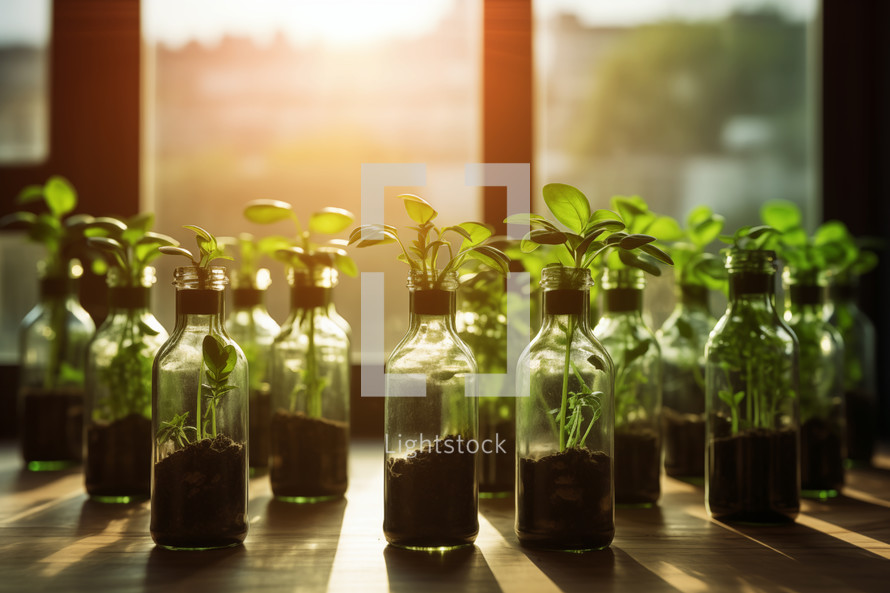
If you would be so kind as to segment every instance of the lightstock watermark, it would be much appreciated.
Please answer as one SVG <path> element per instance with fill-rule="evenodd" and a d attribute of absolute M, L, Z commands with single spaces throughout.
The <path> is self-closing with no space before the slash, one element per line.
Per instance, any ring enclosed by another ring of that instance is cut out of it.
<path fill-rule="evenodd" d="M 361 276 L 361 397 L 381 397 L 388 393 L 392 397 L 426 397 L 426 377 L 422 374 L 385 374 L 384 369 L 384 272 L 362 271 Z M 469 397 L 484 397 L 488 396 L 519 397 L 529 395 L 517 393 L 515 388 L 518 357 L 530 340 L 530 296 L 522 289 L 530 284 L 528 272 L 511 272 L 507 279 L 506 288 L 508 294 L 506 315 L 508 320 L 523 320 L 523 323 L 507 323 L 507 372 L 503 374 L 479 373 L 467 376 L 465 382 L 465 395 Z M 361 186 L 361 225 L 384 224 L 384 197 L 386 187 L 425 186 L 427 177 L 427 165 L 422 163 L 400 163 L 396 164 L 363 164 Z M 530 178 L 530 165 L 526 163 L 465 164 L 463 185 L 477 187 L 490 186 L 507 188 L 507 209 L 504 216 L 531 211 Z M 529 224 L 507 224 L 507 237 L 520 240 L 529 230 Z M 362 239 L 377 238 L 363 231 Z"/>
<path fill-rule="evenodd" d="M 449 454 L 462 454 L 466 453 L 473 454 L 481 453 L 486 454 L 507 454 L 506 445 L 506 440 L 496 433 L 493 438 L 480 439 L 464 438 L 460 436 L 447 436 L 443 438 L 437 435 L 432 439 L 426 438 L 421 432 L 418 438 L 403 439 L 401 433 L 391 439 L 388 434 L 384 435 L 386 454 L 404 455 L 408 458 L 413 458 L 420 451 Z"/>

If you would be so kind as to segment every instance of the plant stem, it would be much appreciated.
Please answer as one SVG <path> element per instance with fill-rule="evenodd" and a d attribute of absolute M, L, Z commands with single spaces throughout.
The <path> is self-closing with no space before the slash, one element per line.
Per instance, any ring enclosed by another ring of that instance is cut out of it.
<path fill-rule="evenodd" d="M 307 414 L 311 417 L 321 417 L 322 412 L 321 395 L 319 387 L 317 362 L 316 358 L 315 335 L 315 316 L 314 311 L 309 311 L 309 320 L 308 343 L 306 366 L 307 396 Z"/>
<path fill-rule="evenodd" d="M 566 446 L 566 438 L 565 429 L 567 408 L 568 390 L 569 369 L 571 361 L 571 344 L 573 339 L 574 329 L 574 319 L 570 314 L 568 317 L 568 326 L 566 332 L 566 340 L 564 366 L 562 387 L 561 402 L 559 416 L 559 452 L 565 451 Z"/>

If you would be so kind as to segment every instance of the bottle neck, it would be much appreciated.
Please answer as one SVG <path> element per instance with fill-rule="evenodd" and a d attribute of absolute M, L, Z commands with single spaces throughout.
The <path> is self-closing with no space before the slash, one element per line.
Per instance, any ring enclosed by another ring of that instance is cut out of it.
<path fill-rule="evenodd" d="M 611 288 L 603 291 L 603 311 L 604 315 L 616 314 L 637 315 L 641 315 L 643 306 L 643 290 L 636 288 Z"/>
<path fill-rule="evenodd" d="M 421 324 L 443 324 L 451 330 L 455 330 L 456 290 L 434 289 L 410 289 L 409 294 L 409 301 L 410 323 L 412 327 Z"/>
<path fill-rule="evenodd" d="M 150 290 L 148 287 L 136 286 L 123 286 L 119 287 L 110 287 L 108 292 L 109 298 L 109 310 L 113 311 L 117 310 L 130 311 L 144 309 L 148 309 L 150 302 Z"/>
<path fill-rule="evenodd" d="M 39 289 L 40 299 L 46 301 L 62 301 L 68 298 L 74 297 L 76 294 L 77 285 L 75 280 L 68 278 L 49 277 L 40 279 Z"/>
<path fill-rule="evenodd" d="M 257 288 L 235 288 L 231 290 L 233 307 L 236 309 L 247 309 L 263 305 L 264 301 L 265 291 Z"/>
<path fill-rule="evenodd" d="M 319 308 L 328 309 L 331 302 L 331 288 L 308 285 L 299 285 L 291 287 L 291 310 L 301 310 Z"/>
<path fill-rule="evenodd" d="M 584 328 L 589 328 L 589 289 L 562 288 L 545 290 L 543 294 L 543 314 L 542 331 L 550 327 L 555 323 L 559 325 L 564 324 L 569 320 L 573 321 L 575 327 Z"/>
<path fill-rule="evenodd" d="M 222 326 L 222 321 L 224 314 L 224 291 L 220 290 L 200 289 L 185 289 L 176 291 L 176 328 L 180 329 L 190 325 Z"/>
<path fill-rule="evenodd" d="M 752 272 L 734 272 L 729 275 L 729 297 L 730 301 L 752 301 L 765 300 L 770 301 L 774 293 L 774 274 L 770 273 Z"/>
<path fill-rule="evenodd" d="M 701 309 L 707 311 L 709 310 L 708 291 L 706 287 L 686 284 L 682 284 L 678 286 L 678 304 L 688 309 Z"/>

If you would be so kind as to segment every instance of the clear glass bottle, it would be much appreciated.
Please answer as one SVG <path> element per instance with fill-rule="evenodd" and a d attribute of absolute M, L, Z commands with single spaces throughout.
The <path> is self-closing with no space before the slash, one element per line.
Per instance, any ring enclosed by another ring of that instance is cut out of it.
<path fill-rule="evenodd" d="M 591 332 L 589 325 L 589 289 L 592 283 L 590 270 L 555 266 L 543 269 L 540 285 L 543 293 L 543 318 L 540 330 L 520 356 L 517 366 L 517 432 L 516 533 L 522 545 L 561 550 L 590 550 L 608 547 L 614 536 L 613 441 L 614 411 L 612 359 Z"/>
<path fill-rule="evenodd" d="M 799 402 L 801 495 L 808 498 L 824 499 L 837 497 L 844 481 L 844 460 L 845 454 L 843 393 L 843 343 L 839 333 L 825 318 L 826 286 L 825 276 L 814 271 L 800 272 L 786 267 L 783 275 L 790 305 L 783 317 L 797 337 L 799 348 L 800 395 Z"/>
<path fill-rule="evenodd" d="M 20 331 L 20 378 L 19 401 L 22 453 L 26 468 L 32 471 L 49 471 L 62 469 L 81 463 L 83 452 L 84 373 L 88 344 L 95 331 L 95 325 L 78 300 L 76 280 L 68 277 L 46 277 L 40 281 L 40 302 L 24 317 Z"/>
<path fill-rule="evenodd" d="M 318 266 L 312 272 L 302 269 L 289 271 L 289 282 L 291 286 L 291 311 L 272 347 L 271 416 L 270 432 L 271 440 L 270 477 L 273 494 L 279 500 L 302 503 L 322 501 L 342 497 L 348 484 L 349 406 L 350 390 L 349 339 L 347 333 L 329 314 L 332 288 L 337 284 L 337 272 L 333 267 Z"/>
<path fill-rule="evenodd" d="M 705 286 L 688 285 L 678 285 L 676 307 L 656 334 L 661 349 L 663 374 L 662 393 L 662 422 L 665 472 L 669 476 L 701 485 L 704 479 L 705 435 L 705 344 L 717 320 L 712 316 L 708 307 L 708 291 Z"/>
<path fill-rule="evenodd" d="M 836 278 L 831 287 L 831 300 L 833 311 L 829 320 L 840 332 L 844 348 L 844 398 L 846 425 L 846 444 L 847 466 L 869 466 L 874 452 L 877 428 L 878 406 L 876 362 L 876 335 L 873 323 L 858 306 L 858 278 Z"/>
<path fill-rule="evenodd" d="M 155 357 L 153 367 L 152 415 L 153 449 L 151 512 L 151 536 L 158 545 L 172 549 L 207 549 L 232 546 L 242 543 L 248 530 L 247 518 L 248 363 L 243 353 L 224 329 L 224 292 L 227 281 L 225 267 L 177 267 L 174 273 L 176 292 L 176 324 L 171 336 Z"/>
<path fill-rule="evenodd" d="M 386 364 L 384 416 L 385 420 L 384 533 L 389 544 L 410 549 L 451 549 L 473 544 L 478 532 L 478 486 L 476 470 L 476 455 L 478 448 L 478 404 L 474 374 L 478 371 L 474 357 L 455 329 L 457 277 L 453 273 L 434 279 L 420 271 L 412 270 L 408 280 L 410 317 L 409 330 L 392 352 Z"/>
<path fill-rule="evenodd" d="M 793 333 L 777 314 L 773 304 L 775 283 L 775 255 L 773 251 L 732 249 L 726 257 L 730 291 L 727 309 L 712 332 L 706 347 L 706 404 L 707 418 L 705 495 L 709 514 L 720 520 L 766 523 L 794 521 L 798 513 L 800 500 L 798 388 L 798 343 Z"/>
<path fill-rule="evenodd" d="M 660 496 L 662 375 L 660 348 L 654 334 L 646 325 L 642 316 L 643 292 L 645 280 L 643 271 L 636 268 L 612 269 L 606 268 L 602 276 L 603 313 L 593 332 L 609 353 L 615 366 L 615 502 L 619 505 L 650 506 L 656 504 Z"/>
<path fill-rule="evenodd" d="M 152 360 L 169 335 L 149 310 L 150 286 L 155 283 L 154 268 L 146 267 L 138 285 L 130 284 L 118 268 L 110 268 L 107 277 L 109 292 L 109 312 L 89 346 L 86 369 L 86 405 L 85 436 L 86 448 L 85 481 L 87 492 L 93 500 L 112 503 L 124 503 L 148 499 L 150 495 L 152 436 L 151 412 L 152 382 Z"/>
<path fill-rule="evenodd" d="M 475 272 L 462 279 L 457 298 L 456 326 L 460 337 L 468 346 L 474 355 L 480 374 L 502 375 L 506 381 L 507 349 L 507 332 L 505 279 L 499 273 L 488 269 Z M 479 437 L 481 442 L 495 443 L 495 447 L 488 447 L 477 454 L 477 463 L 480 498 L 498 498 L 512 496 L 514 491 L 515 471 L 515 414 L 516 398 L 498 395 L 502 390 L 498 390 L 491 394 L 479 393 Z"/>
<path fill-rule="evenodd" d="M 281 328 L 268 312 L 265 302 L 265 298 L 268 281 L 269 273 L 267 269 L 260 269 L 256 278 L 244 283 L 244 286 L 234 286 L 231 291 L 233 308 L 226 320 L 226 331 L 242 349 L 248 361 L 250 382 L 249 407 L 249 465 L 251 472 L 268 468 L 270 453 L 270 364 L 273 342 Z"/>

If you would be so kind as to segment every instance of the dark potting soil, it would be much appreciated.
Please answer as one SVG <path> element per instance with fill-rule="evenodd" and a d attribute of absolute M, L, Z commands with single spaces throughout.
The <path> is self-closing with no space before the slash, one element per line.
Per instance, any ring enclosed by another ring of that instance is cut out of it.
<path fill-rule="evenodd" d="M 844 481 L 844 472 L 841 436 L 839 428 L 836 424 L 823 419 L 814 418 L 805 422 L 801 427 L 800 443 L 801 449 L 800 455 L 801 463 L 801 489 L 808 495 L 819 496 L 819 492 L 841 489 Z"/>
<path fill-rule="evenodd" d="M 876 431 L 876 408 L 874 395 L 866 392 L 857 390 L 850 390 L 845 393 L 846 421 L 846 436 L 847 458 L 856 465 L 870 465 L 874 451 Z"/>
<path fill-rule="evenodd" d="M 704 475 L 705 441 L 705 420 L 701 414 L 680 413 L 668 407 L 662 407 L 662 424 L 664 439 L 664 462 L 666 474 L 672 477 L 687 479 L 703 479 Z"/>
<path fill-rule="evenodd" d="M 108 424 L 92 424 L 87 431 L 87 454 L 85 466 L 85 480 L 87 492 L 94 497 L 130 497 L 134 499 L 147 500 L 150 496 L 151 458 L 152 445 L 151 420 L 137 414 L 132 414 Z"/>
<path fill-rule="evenodd" d="M 471 544 L 478 533 L 478 499 L 475 485 L 476 471 L 475 455 L 466 451 L 458 452 L 457 436 L 444 436 L 438 441 L 410 453 L 411 457 L 390 458 L 386 461 L 384 491 L 384 532 L 388 542 L 396 546 L 424 548 L 461 546 Z M 447 446 L 450 441 L 454 449 L 450 453 Z"/>
<path fill-rule="evenodd" d="M 708 506 L 712 515 L 719 520 L 753 523 L 780 523 L 793 521 L 799 510 L 799 497 L 797 435 L 794 430 L 782 430 L 770 431 L 758 429 L 742 432 L 733 436 L 714 438 L 710 445 L 709 462 Z"/>
<path fill-rule="evenodd" d="M 222 547 L 240 544 L 244 539 L 248 529 L 246 517 L 247 503 L 246 463 L 244 444 L 235 442 L 223 434 L 213 439 L 204 439 L 176 451 L 155 464 L 153 490 L 151 504 L 151 535 L 156 543 L 164 547 L 192 549 Z"/>
<path fill-rule="evenodd" d="M 348 482 L 347 473 L 349 432 L 347 423 L 320 418 L 311 418 L 301 412 L 293 413 L 279 410 L 272 417 L 270 430 L 271 442 L 270 475 L 273 494 L 280 498 L 325 498 L 342 496 L 346 491 Z"/>
<path fill-rule="evenodd" d="M 480 442 L 484 442 L 488 439 L 492 446 L 490 454 L 483 451 L 478 452 L 479 476 L 479 487 L 480 495 L 512 494 L 514 489 L 515 471 L 515 421 L 504 421 L 490 426 L 484 431 L 480 421 Z M 497 442 L 503 442 L 503 451 L 497 449 Z"/>
<path fill-rule="evenodd" d="M 269 466 L 270 446 L 270 398 L 268 393 L 260 390 L 252 390 L 249 399 L 249 468 L 264 469 Z"/>
<path fill-rule="evenodd" d="M 598 549 L 609 545 L 614 537 L 614 529 L 611 478 L 611 459 L 603 452 L 574 447 L 537 459 L 521 458 L 519 462 L 517 521 L 518 540 L 524 545 L 552 549 L 577 550 Z"/>
<path fill-rule="evenodd" d="M 648 427 L 630 427 L 615 431 L 615 439 L 614 457 L 615 503 L 619 505 L 650 505 L 657 503 L 660 493 L 661 449 L 658 432 Z"/>
<path fill-rule="evenodd" d="M 29 389 L 23 396 L 23 416 L 22 451 L 25 462 L 60 462 L 74 464 L 82 461 L 84 395 L 82 390 L 67 388 L 55 390 L 39 390 Z"/>

